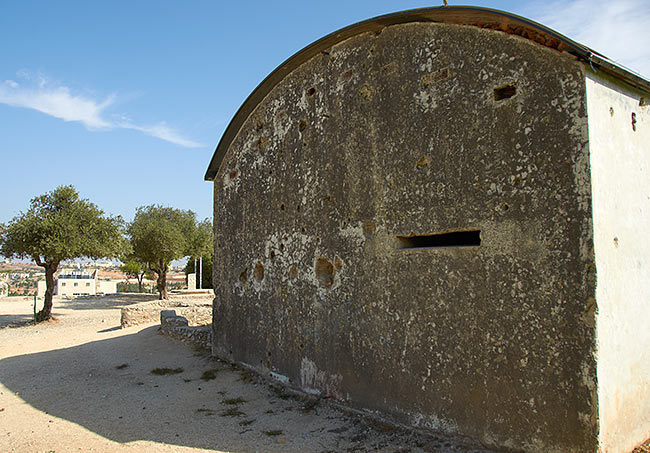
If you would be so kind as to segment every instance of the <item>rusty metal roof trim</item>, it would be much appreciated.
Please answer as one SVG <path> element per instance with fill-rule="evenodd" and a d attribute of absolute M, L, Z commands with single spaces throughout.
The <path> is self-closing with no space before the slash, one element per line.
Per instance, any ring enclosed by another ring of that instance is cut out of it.
<path fill-rule="evenodd" d="M 291 72 L 314 56 L 351 37 L 368 32 L 380 33 L 383 28 L 395 25 L 418 22 L 442 23 L 474 26 L 516 35 L 561 52 L 565 52 L 588 64 L 594 69 L 610 74 L 636 88 L 650 93 L 650 81 L 635 73 L 621 66 L 599 53 L 570 39 L 551 29 L 528 19 L 502 11 L 486 8 L 467 6 L 443 6 L 410 10 L 380 16 L 350 25 L 334 32 L 310 44 L 282 63 L 259 84 L 240 107 L 226 129 L 215 151 L 205 175 L 205 180 L 214 180 L 230 145 L 246 120 L 259 104 L 273 88 Z"/>

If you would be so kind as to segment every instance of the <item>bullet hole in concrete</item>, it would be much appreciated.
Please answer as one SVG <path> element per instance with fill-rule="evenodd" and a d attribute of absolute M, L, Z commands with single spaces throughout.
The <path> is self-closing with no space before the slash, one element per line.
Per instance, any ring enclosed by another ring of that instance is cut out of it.
<path fill-rule="evenodd" d="M 636 125 L 637 121 L 635 112 L 632 112 L 631 117 L 631 122 L 633 131 L 636 131 Z"/>
<path fill-rule="evenodd" d="M 449 78 L 450 76 L 450 71 L 449 67 L 445 67 L 438 70 L 434 75 L 434 80 L 435 82 L 439 82 Z"/>
<path fill-rule="evenodd" d="M 245 268 L 244 269 L 240 274 L 239 278 L 240 282 L 244 283 L 248 281 L 248 270 L 249 269 Z"/>
<path fill-rule="evenodd" d="M 301 208 L 300 204 L 299 206 L 298 204 L 296 207 L 297 212 L 300 212 Z"/>
<path fill-rule="evenodd" d="M 500 210 L 504 212 L 507 212 L 510 208 L 508 204 L 506 203 L 502 203 L 500 206 Z"/>
<path fill-rule="evenodd" d="M 280 206 L 280 210 L 284 211 L 285 209 L 285 205 L 282 203 Z"/>
<path fill-rule="evenodd" d="M 268 351 L 267 354 L 269 357 L 272 355 L 270 351 Z"/>
<path fill-rule="evenodd" d="M 304 349 L 304 344 L 300 343 L 302 344 L 299 345 L 300 349 Z"/>
<path fill-rule="evenodd" d="M 315 266 L 315 270 L 316 276 L 320 286 L 325 287 L 329 287 L 333 284 L 334 280 L 334 272 L 335 272 L 333 264 L 330 261 L 323 257 L 319 257 L 316 262 Z"/>
<path fill-rule="evenodd" d="M 273 171 L 271 170 L 269 170 L 269 175 L 272 175 Z"/>
<path fill-rule="evenodd" d="M 309 96 L 313 96 L 315 94 L 316 90 L 314 87 L 310 87 L 307 91 L 307 95 Z"/>
<path fill-rule="evenodd" d="M 359 91 L 362 97 L 366 99 L 371 99 L 374 95 L 375 89 L 367 82 L 362 85 L 362 86 Z"/>
<path fill-rule="evenodd" d="M 294 266 L 292 266 L 289 271 L 289 274 L 292 276 L 297 276 L 298 272 L 297 268 Z"/>
<path fill-rule="evenodd" d="M 238 171 L 236 170 L 231 170 L 229 174 L 229 178 L 232 180 L 236 178 L 238 175 Z"/>
<path fill-rule="evenodd" d="M 300 119 L 299 124 L 299 129 L 300 131 L 304 131 L 306 129 L 307 125 L 307 123 L 305 119 Z"/>
<path fill-rule="evenodd" d="M 428 166 L 430 162 L 428 156 L 423 156 L 417 161 L 416 166 L 417 170 L 418 169 Z"/>
<path fill-rule="evenodd" d="M 374 223 L 369 221 L 364 221 L 362 225 L 363 232 L 365 235 L 369 235 L 374 234 L 376 228 Z"/>
<path fill-rule="evenodd" d="M 423 75 L 422 75 L 419 82 L 421 87 L 424 88 L 428 88 L 431 84 L 431 78 L 430 74 L 425 74 Z"/>
<path fill-rule="evenodd" d="M 255 267 L 253 272 L 253 276 L 255 280 L 259 281 L 263 280 L 264 276 L 264 268 L 261 262 L 258 261 Z"/>
<path fill-rule="evenodd" d="M 480 230 L 473 230 L 469 231 L 459 231 L 436 234 L 425 235 L 397 236 L 398 244 L 398 249 L 427 248 L 467 247 L 472 246 L 480 246 L 481 241 L 480 234 Z"/>
<path fill-rule="evenodd" d="M 516 86 L 508 84 L 494 89 L 494 97 L 495 101 L 500 101 L 512 97 L 516 94 Z"/>
<path fill-rule="evenodd" d="M 284 244 L 282 242 L 281 244 L 280 242 L 279 247 L 280 252 L 283 252 L 285 248 Z"/>
<path fill-rule="evenodd" d="M 301 231 L 303 234 L 306 233 L 306 229 L 305 227 L 301 227 Z"/>
<path fill-rule="evenodd" d="M 266 368 L 270 368 L 269 369 L 271 368 L 271 364 L 269 360 L 266 360 Z"/>
<path fill-rule="evenodd" d="M 287 314 L 288 312 L 290 314 L 292 311 L 291 307 L 290 309 L 289 307 L 287 310 Z"/>
<path fill-rule="evenodd" d="M 272 250 L 271 250 L 269 255 L 271 259 L 274 259 L 275 257 L 275 252 Z"/>
<path fill-rule="evenodd" d="M 255 147 L 260 154 L 261 154 L 265 151 L 268 146 L 270 142 L 268 138 L 264 137 L 259 137 L 257 141 L 255 143 Z"/>
<path fill-rule="evenodd" d="M 612 116 L 614 116 L 614 111 L 613 107 L 610 107 L 609 110 L 610 116 L 614 117 Z"/>

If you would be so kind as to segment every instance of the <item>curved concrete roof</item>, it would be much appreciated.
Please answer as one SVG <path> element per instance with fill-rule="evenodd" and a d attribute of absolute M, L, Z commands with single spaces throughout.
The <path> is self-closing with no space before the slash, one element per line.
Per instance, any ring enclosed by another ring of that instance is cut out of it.
<path fill-rule="evenodd" d="M 601 54 L 566 37 L 543 25 L 519 16 L 498 10 L 468 6 L 443 6 L 410 10 L 384 15 L 354 24 L 334 32 L 305 47 L 281 64 L 258 85 L 241 106 L 227 127 L 215 151 L 205 175 L 205 180 L 214 180 L 230 144 L 234 139 L 243 124 L 256 107 L 279 82 L 296 68 L 314 56 L 351 37 L 368 32 L 378 33 L 384 28 L 389 26 L 417 22 L 423 22 L 467 25 L 490 29 L 523 37 L 544 46 L 568 53 L 588 64 L 596 70 L 600 70 L 626 82 L 634 87 L 650 93 L 650 81 L 622 67 Z"/>

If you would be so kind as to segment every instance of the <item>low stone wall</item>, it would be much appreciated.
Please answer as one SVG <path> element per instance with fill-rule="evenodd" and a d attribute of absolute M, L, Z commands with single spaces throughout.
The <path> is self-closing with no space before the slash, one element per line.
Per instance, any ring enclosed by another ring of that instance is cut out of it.
<path fill-rule="evenodd" d="M 211 326 L 189 326 L 187 317 L 179 316 L 175 310 L 162 310 L 160 313 L 160 333 L 180 340 L 189 344 L 207 349 L 211 349 Z"/>
<path fill-rule="evenodd" d="M 157 322 L 160 317 L 160 313 L 164 310 L 173 309 L 178 316 L 185 317 L 191 326 L 197 326 L 210 325 L 212 322 L 212 301 L 214 296 L 212 292 L 202 291 L 188 291 L 190 292 L 172 293 L 167 300 L 161 300 L 139 303 L 123 307 L 121 311 L 121 328 L 143 324 Z"/>

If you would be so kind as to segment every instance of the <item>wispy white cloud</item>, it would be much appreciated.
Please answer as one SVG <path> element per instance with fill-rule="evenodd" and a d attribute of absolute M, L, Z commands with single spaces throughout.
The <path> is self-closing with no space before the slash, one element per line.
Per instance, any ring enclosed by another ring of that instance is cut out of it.
<path fill-rule="evenodd" d="M 118 127 L 136 130 L 151 136 L 176 144 L 185 147 L 198 147 L 203 146 L 199 143 L 185 138 L 164 123 L 160 123 L 152 126 L 140 126 L 127 122 L 121 122 Z"/>
<path fill-rule="evenodd" d="M 67 87 L 48 88 L 44 86 L 31 87 L 25 88 L 13 80 L 6 80 L 0 86 L 0 102 L 11 106 L 29 108 L 55 117 L 67 121 L 79 121 L 91 130 L 111 128 L 111 124 L 102 118 L 102 111 L 113 102 L 114 97 L 110 96 L 99 102 L 95 100 L 76 95 L 72 95 Z"/>
<path fill-rule="evenodd" d="M 646 0 L 578 0 L 558 1 L 535 2 L 533 17 L 539 22 L 552 28 L 576 41 L 589 47 L 646 77 L 650 77 L 650 17 L 650 2 Z"/>
<path fill-rule="evenodd" d="M 199 147 L 203 145 L 186 138 L 163 122 L 152 126 L 136 124 L 122 117 L 118 120 L 108 119 L 105 110 L 115 102 L 115 95 L 111 95 L 102 100 L 78 94 L 73 94 L 69 88 L 64 86 L 54 86 L 42 75 L 35 76 L 22 70 L 18 75 L 27 81 L 26 85 L 12 80 L 6 80 L 0 84 L 0 103 L 16 107 L 32 109 L 66 121 L 80 122 L 90 130 L 103 130 L 119 128 L 136 130 L 151 136 L 185 147 Z"/>

